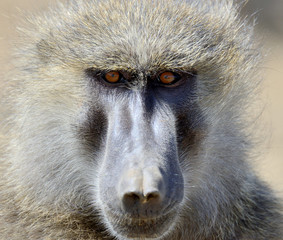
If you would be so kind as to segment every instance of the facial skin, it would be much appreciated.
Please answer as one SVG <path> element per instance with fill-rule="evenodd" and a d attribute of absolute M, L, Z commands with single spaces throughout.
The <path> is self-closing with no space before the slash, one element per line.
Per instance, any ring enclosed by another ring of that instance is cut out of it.
<path fill-rule="evenodd" d="M 155 75 L 147 75 L 142 72 L 135 73 L 107 72 L 101 72 L 90 69 L 86 72 L 91 88 L 95 89 L 91 95 L 95 99 L 99 98 L 99 112 L 93 111 L 94 116 L 102 115 L 103 122 L 97 122 L 93 124 L 102 124 L 100 134 L 104 132 L 103 143 L 100 147 L 100 165 L 98 173 L 98 191 L 99 201 L 103 206 L 102 211 L 109 228 L 118 234 L 128 238 L 144 237 L 146 238 L 162 236 L 173 226 L 184 198 L 184 181 L 179 159 L 180 145 L 183 140 L 179 135 L 183 126 L 178 126 L 178 122 L 185 114 L 183 110 L 186 105 L 193 108 L 195 83 L 197 76 L 194 72 L 183 72 L 177 73 L 170 71 L 165 71 Z M 88 121 L 92 121 L 91 117 Z"/>

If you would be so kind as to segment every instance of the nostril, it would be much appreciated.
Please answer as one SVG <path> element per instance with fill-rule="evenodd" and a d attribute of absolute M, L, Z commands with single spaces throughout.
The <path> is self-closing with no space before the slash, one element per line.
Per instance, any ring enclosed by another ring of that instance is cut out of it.
<path fill-rule="evenodd" d="M 151 201 L 155 201 L 153 200 L 157 201 L 155 200 L 160 200 L 160 196 L 159 192 L 156 191 L 156 192 L 147 193 L 145 197 L 146 202 Z"/>
<path fill-rule="evenodd" d="M 141 194 L 133 192 L 128 193 L 124 194 L 123 200 L 126 201 L 130 201 L 128 200 L 132 201 L 137 202 L 141 200 L 142 198 Z"/>
<path fill-rule="evenodd" d="M 127 192 L 129 193 L 125 193 L 122 198 L 123 205 L 126 211 L 133 211 L 134 208 L 138 208 L 143 199 L 142 195 L 136 192 Z"/>
<path fill-rule="evenodd" d="M 159 193 L 157 192 L 159 191 L 155 191 L 153 192 L 148 193 L 144 196 L 143 194 L 136 192 L 131 192 L 124 194 L 123 199 L 124 203 L 131 204 L 138 204 L 136 203 L 144 204 L 148 202 L 153 202 L 161 200 L 159 199 L 161 198 Z"/>

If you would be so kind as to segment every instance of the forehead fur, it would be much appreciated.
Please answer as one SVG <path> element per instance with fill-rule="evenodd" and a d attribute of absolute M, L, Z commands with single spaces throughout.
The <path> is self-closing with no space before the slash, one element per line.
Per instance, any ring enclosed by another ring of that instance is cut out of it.
<path fill-rule="evenodd" d="M 83 68 L 92 67 L 103 69 L 128 69 L 148 71 L 156 71 L 160 69 L 186 69 L 195 68 L 199 69 L 211 67 L 211 61 L 214 65 L 238 61 L 239 57 L 243 59 L 250 52 L 249 29 L 242 29 L 236 17 L 236 11 L 228 1 L 200 1 L 146 0 L 131 1 L 123 0 L 107 0 L 101 1 L 97 0 L 85 1 L 70 1 L 67 6 L 63 5 L 56 10 L 52 10 L 43 17 L 34 20 L 40 28 L 36 30 L 37 40 L 35 52 L 44 63 L 61 63 L 69 65 L 74 64 L 77 68 L 80 64 Z M 214 12 L 214 8 L 218 8 L 216 16 Z"/>

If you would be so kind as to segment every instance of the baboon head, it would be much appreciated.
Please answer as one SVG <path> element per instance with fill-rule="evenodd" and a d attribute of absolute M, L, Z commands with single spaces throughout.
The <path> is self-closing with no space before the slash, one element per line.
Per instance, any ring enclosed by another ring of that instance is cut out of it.
<path fill-rule="evenodd" d="M 160 239 L 175 231 L 180 224 L 198 218 L 204 219 L 210 214 L 217 212 L 228 198 L 222 185 L 242 176 L 243 165 L 235 167 L 245 154 L 238 120 L 239 106 L 244 107 L 248 87 L 246 80 L 253 64 L 250 55 L 255 54 L 251 49 L 249 28 L 240 28 L 241 24 L 236 17 L 236 11 L 230 3 L 222 1 L 193 2 L 167 0 L 155 1 L 149 0 L 127 1 L 122 0 L 88 1 L 78 0 L 49 12 L 44 17 L 35 18 L 33 27 L 26 30 L 28 42 L 19 55 L 19 66 L 21 70 L 16 79 L 19 86 L 20 101 L 16 104 L 20 123 L 15 128 L 14 134 L 18 136 L 13 144 L 19 146 L 15 157 L 16 171 L 15 178 L 20 179 L 24 194 L 41 206 L 68 211 L 87 211 L 88 215 L 96 214 L 110 234 L 121 239 Z M 215 195 L 216 184 L 220 193 L 221 201 Z M 224 177 L 229 174 L 229 181 Z M 202 208 L 204 212 L 196 210 Z"/>

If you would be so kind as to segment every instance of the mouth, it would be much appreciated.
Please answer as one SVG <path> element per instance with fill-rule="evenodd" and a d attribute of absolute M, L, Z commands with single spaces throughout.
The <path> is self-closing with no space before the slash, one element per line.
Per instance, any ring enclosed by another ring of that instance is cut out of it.
<path fill-rule="evenodd" d="M 111 226 L 111 227 L 117 235 L 119 235 L 124 239 L 159 239 L 168 233 L 176 221 L 177 216 L 176 211 L 171 211 L 168 213 L 159 217 L 153 218 L 134 218 L 123 215 L 117 214 L 110 210 L 106 210 L 106 215 L 108 222 Z"/>

